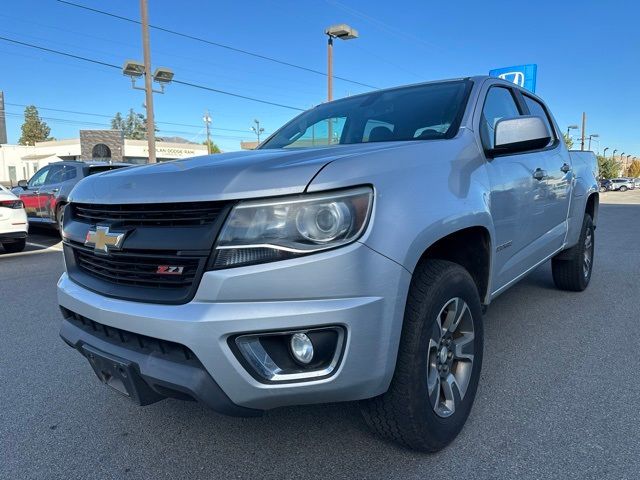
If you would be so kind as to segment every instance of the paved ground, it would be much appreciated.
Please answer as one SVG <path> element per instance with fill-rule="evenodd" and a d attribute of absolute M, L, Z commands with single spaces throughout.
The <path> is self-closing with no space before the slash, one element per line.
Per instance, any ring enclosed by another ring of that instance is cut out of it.
<path fill-rule="evenodd" d="M 554 289 L 547 264 L 493 303 L 486 317 L 486 348 L 484 368 L 477 400 L 467 425 L 455 443 L 437 455 L 420 455 L 371 437 L 353 404 L 280 409 L 258 419 L 238 419 L 222 417 L 195 404 L 169 400 L 141 409 L 101 386 L 82 357 L 67 347 L 57 336 L 59 317 L 55 297 L 55 282 L 63 267 L 54 235 L 36 231 L 32 241 L 54 249 L 19 256 L 0 255 L 0 478 L 118 478 L 323 478 L 630 479 L 640 478 L 640 356 L 637 352 L 640 341 L 640 246 L 640 192 L 605 193 L 597 235 L 597 251 L 592 285 L 582 295 L 560 292 Z"/>

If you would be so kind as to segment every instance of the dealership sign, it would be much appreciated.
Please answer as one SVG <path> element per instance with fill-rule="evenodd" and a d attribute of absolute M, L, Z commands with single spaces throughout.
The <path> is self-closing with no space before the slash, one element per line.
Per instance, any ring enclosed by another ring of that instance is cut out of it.
<path fill-rule="evenodd" d="M 500 78 L 516 84 L 529 90 L 535 93 L 536 86 L 537 64 L 528 64 L 502 68 L 491 70 L 488 75 Z"/>

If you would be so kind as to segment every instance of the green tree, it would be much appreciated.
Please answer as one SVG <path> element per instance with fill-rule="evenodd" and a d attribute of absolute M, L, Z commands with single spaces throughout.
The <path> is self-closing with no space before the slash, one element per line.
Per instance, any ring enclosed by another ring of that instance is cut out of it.
<path fill-rule="evenodd" d="M 125 126 L 123 118 L 120 112 L 117 112 L 111 121 L 111 128 L 114 130 L 119 130 L 124 131 Z"/>
<path fill-rule="evenodd" d="M 217 145 L 211 140 L 209 140 L 209 150 L 212 154 L 216 154 L 221 153 L 221 151 Z M 207 145 L 207 141 L 205 141 L 201 144 L 206 145 Z"/>
<path fill-rule="evenodd" d="M 636 178 L 640 177 L 640 160 L 633 160 L 627 169 L 626 175 L 629 177 Z"/>
<path fill-rule="evenodd" d="M 607 179 L 614 178 L 618 176 L 619 165 L 611 158 L 607 158 L 601 155 L 597 155 L 599 170 L 601 178 Z"/>
<path fill-rule="evenodd" d="M 128 139 L 139 140 L 143 140 L 147 138 L 146 118 L 143 114 L 135 112 L 132 107 L 124 118 L 120 112 L 117 112 L 111 121 L 111 128 L 114 129 L 123 131 L 124 137 Z"/>
<path fill-rule="evenodd" d="M 38 109 L 33 105 L 25 107 L 24 118 L 24 122 L 21 128 L 21 136 L 19 140 L 19 145 L 33 145 L 37 142 L 52 140 L 52 137 L 49 137 L 50 132 L 50 128 L 39 116 Z"/>
<path fill-rule="evenodd" d="M 574 145 L 574 142 L 570 135 L 569 135 L 566 133 L 563 134 L 563 135 L 566 145 L 568 149 L 572 149 Z"/>

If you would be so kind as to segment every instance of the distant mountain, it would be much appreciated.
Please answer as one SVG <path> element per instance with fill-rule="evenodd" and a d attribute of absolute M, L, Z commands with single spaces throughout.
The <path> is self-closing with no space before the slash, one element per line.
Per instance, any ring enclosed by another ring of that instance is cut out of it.
<path fill-rule="evenodd" d="M 171 143 L 176 143 L 195 144 L 199 144 L 196 142 L 190 141 L 182 137 L 177 136 L 174 136 L 170 137 L 157 137 L 157 141 L 159 141 Z"/>

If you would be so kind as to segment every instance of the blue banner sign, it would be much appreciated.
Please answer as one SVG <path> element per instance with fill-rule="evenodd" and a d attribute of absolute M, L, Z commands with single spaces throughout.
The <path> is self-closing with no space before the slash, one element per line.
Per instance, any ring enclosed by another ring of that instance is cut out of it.
<path fill-rule="evenodd" d="M 488 75 L 500 78 L 511 82 L 527 89 L 532 92 L 535 92 L 536 86 L 537 64 L 525 64 L 527 65 L 522 65 L 496 69 L 490 71 Z"/>

